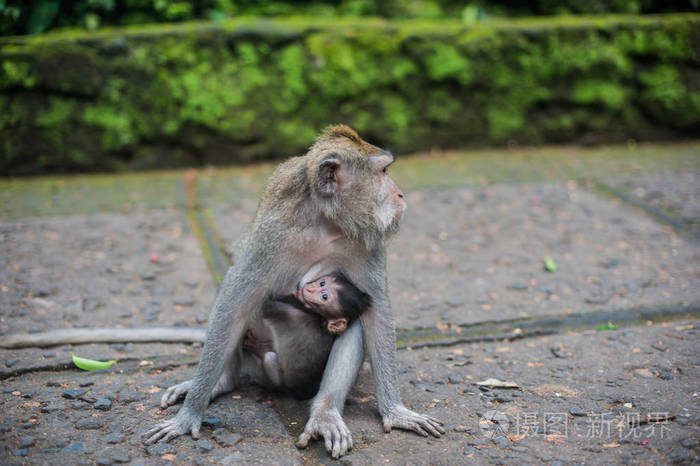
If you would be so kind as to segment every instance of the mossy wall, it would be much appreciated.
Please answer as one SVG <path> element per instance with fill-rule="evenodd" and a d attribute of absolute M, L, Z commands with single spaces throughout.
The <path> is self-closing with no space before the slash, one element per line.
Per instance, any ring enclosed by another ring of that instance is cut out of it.
<path fill-rule="evenodd" d="M 322 127 L 339 121 L 356 127 L 365 137 L 398 153 L 433 148 L 515 143 L 608 142 L 696 137 L 700 132 L 700 15 L 694 14 L 635 17 L 568 17 L 491 22 L 468 27 L 458 22 L 356 20 L 240 19 L 215 24 L 206 22 L 114 29 L 90 34 L 68 30 L 36 37 L 0 38 L 0 173 L 7 175 L 39 172 L 176 166 L 209 163 L 240 163 L 267 158 L 282 158 L 302 152 Z"/>

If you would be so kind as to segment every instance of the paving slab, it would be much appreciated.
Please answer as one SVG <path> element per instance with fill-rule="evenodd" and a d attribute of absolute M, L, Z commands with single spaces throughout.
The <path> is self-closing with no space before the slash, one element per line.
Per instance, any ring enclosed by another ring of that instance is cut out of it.
<path fill-rule="evenodd" d="M 399 236 L 390 244 L 388 267 L 390 293 L 398 329 L 434 326 L 439 328 L 486 321 L 663 304 L 700 301 L 699 243 L 678 236 L 670 227 L 660 225 L 642 211 L 586 189 L 574 181 L 565 183 L 503 184 L 480 187 L 412 191 L 407 194 L 408 209 Z M 217 207 L 214 211 L 215 226 L 229 246 L 235 244 L 254 213 L 257 203 L 239 200 L 237 207 Z M 544 259 L 551 256 L 558 268 L 554 274 L 545 270 Z"/>
<path fill-rule="evenodd" d="M 145 446 L 142 442 L 143 433 L 155 424 L 176 412 L 180 404 L 163 411 L 158 406 L 164 388 L 193 376 L 193 368 L 163 370 L 135 366 L 123 372 L 103 372 L 96 374 L 73 370 L 58 372 L 37 372 L 25 375 L 19 379 L 6 379 L 1 382 L 0 407 L 4 415 L 0 426 L 0 463 L 5 464 L 170 464 L 175 463 L 198 464 L 301 464 L 301 457 L 274 409 L 268 395 L 259 388 L 247 386 L 233 394 L 220 397 L 208 409 L 200 441 L 182 437 L 167 444 Z"/>
<path fill-rule="evenodd" d="M 31 333 L 62 328 L 78 327 L 205 326 L 215 289 L 211 276 L 202 258 L 198 243 L 189 230 L 184 213 L 174 210 L 157 210 L 127 214 L 111 213 L 25 219 L 0 224 L 0 261 L 0 333 Z M 67 348 L 54 350 L 0 350 L 0 373 L 17 370 L 25 366 L 52 364 L 51 358 L 66 358 Z M 111 353 L 97 351 L 101 356 L 120 357 L 138 357 L 140 353 L 127 345 L 110 346 Z M 155 354 L 167 352 L 167 347 L 161 347 Z"/>
<path fill-rule="evenodd" d="M 399 379 L 404 402 L 414 409 L 442 419 L 448 432 L 442 439 L 422 438 L 412 433 L 396 431 L 388 435 L 383 432 L 376 411 L 376 399 L 371 373 L 363 370 L 346 408 L 345 417 L 355 442 L 355 450 L 343 460 L 350 464 L 652 464 L 691 464 L 699 460 L 700 404 L 697 382 L 700 371 L 700 330 L 697 322 L 682 322 L 609 331 L 588 331 L 509 342 L 458 345 L 447 348 L 399 351 Z M 517 383 L 518 389 L 481 389 L 473 383 L 490 379 Z M 284 408 L 295 410 L 289 401 Z"/>

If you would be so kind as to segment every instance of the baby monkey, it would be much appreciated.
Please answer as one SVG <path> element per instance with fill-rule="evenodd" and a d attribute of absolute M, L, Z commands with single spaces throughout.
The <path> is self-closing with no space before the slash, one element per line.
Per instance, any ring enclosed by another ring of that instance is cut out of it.
<path fill-rule="evenodd" d="M 255 356 L 269 382 L 275 387 L 287 389 L 302 399 L 314 395 L 318 388 L 318 382 L 310 384 L 309 380 L 319 380 L 324 368 L 335 337 L 345 331 L 371 303 L 369 295 L 361 291 L 340 272 L 334 272 L 299 287 L 295 294 L 270 298 L 263 307 L 262 315 L 265 328 L 253 328 L 249 329 L 243 342 L 243 348 Z M 320 377 L 309 377 L 317 373 Z"/>

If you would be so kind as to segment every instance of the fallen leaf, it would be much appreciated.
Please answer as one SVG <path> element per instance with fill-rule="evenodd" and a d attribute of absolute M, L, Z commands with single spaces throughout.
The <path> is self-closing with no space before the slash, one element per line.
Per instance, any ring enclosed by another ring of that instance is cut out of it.
<path fill-rule="evenodd" d="M 544 259 L 544 264 L 545 270 L 551 273 L 553 273 L 557 271 L 557 266 L 555 262 L 551 257 L 547 256 Z"/>
<path fill-rule="evenodd" d="M 456 362 L 448 365 L 448 367 L 459 367 L 464 366 L 468 364 L 472 364 L 470 360 L 466 360 L 464 361 Z"/>
<path fill-rule="evenodd" d="M 114 365 L 118 361 L 114 360 L 106 361 L 101 361 L 93 360 L 76 356 L 75 354 L 71 352 L 73 362 L 75 366 L 81 369 L 88 371 L 94 370 L 107 369 Z"/>
<path fill-rule="evenodd" d="M 494 388 L 519 388 L 519 385 L 517 383 L 510 381 L 503 381 L 493 378 L 489 378 L 480 382 L 474 383 L 479 386 L 486 386 Z"/>

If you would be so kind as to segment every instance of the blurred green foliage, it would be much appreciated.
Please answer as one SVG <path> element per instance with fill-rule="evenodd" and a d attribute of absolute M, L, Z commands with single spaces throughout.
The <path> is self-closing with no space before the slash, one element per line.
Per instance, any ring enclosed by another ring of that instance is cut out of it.
<path fill-rule="evenodd" d="M 81 27 L 91 30 L 110 25 L 129 25 L 159 22 L 170 22 L 197 19 L 221 20 L 242 15 L 277 16 L 304 15 L 318 17 L 344 17 L 372 16 L 400 19 L 432 19 L 445 18 L 462 19 L 467 25 L 489 17 L 572 14 L 629 13 L 659 13 L 699 11 L 700 0 L 510 0 L 252 0 L 0 0 L 0 35 L 40 33 L 52 29 L 64 27 Z"/>
<path fill-rule="evenodd" d="M 695 137 L 700 133 L 700 14 L 657 16 L 568 17 L 493 21 L 466 27 L 461 21 L 314 20 L 245 18 L 217 23 L 205 22 L 125 28 L 92 33 L 65 31 L 33 37 L 0 39 L 0 119 L 0 173 L 13 174 L 78 170 L 96 170 L 239 162 L 284 157 L 300 153 L 326 124 L 341 122 L 350 124 L 369 140 L 399 152 L 490 144 L 564 142 L 591 143 Z"/>

